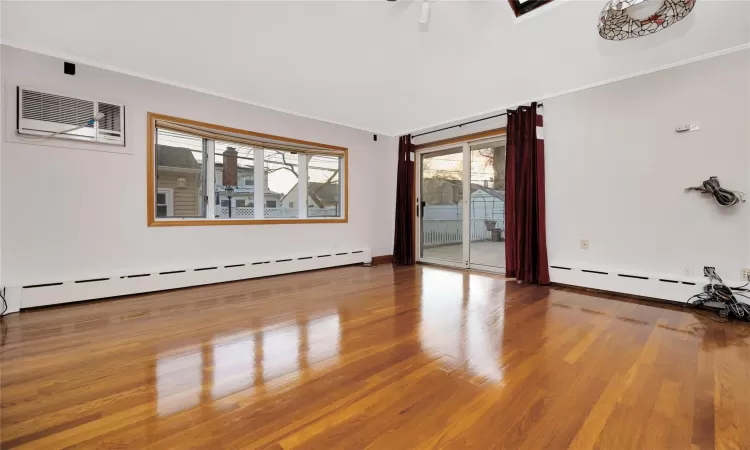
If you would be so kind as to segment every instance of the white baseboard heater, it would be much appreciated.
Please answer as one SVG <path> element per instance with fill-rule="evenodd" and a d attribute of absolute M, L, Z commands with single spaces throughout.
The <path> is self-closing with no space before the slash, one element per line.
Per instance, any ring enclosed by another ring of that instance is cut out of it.
<path fill-rule="evenodd" d="M 581 266 L 557 264 L 550 264 L 550 277 L 552 282 L 562 284 L 650 298 L 675 302 L 685 302 L 694 294 L 701 292 L 706 280 L 702 278 L 690 278 L 672 275 L 664 275 L 634 272 L 629 270 L 621 270 L 591 266 Z M 728 283 L 732 285 L 737 285 L 732 282 Z"/>
<path fill-rule="evenodd" d="M 215 264 L 192 267 L 176 267 L 155 272 L 132 271 L 111 276 L 98 276 L 66 281 L 57 281 L 21 286 L 21 309 L 87 300 L 98 299 L 225 282 L 340 266 L 371 262 L 371 251 L 368 247 L 349 250 L 339 250 L 328 252 L 316 252 L 308 254 L 258 258 L 253 258 L 243 262 L 235 261 L 220 265 Z"/>

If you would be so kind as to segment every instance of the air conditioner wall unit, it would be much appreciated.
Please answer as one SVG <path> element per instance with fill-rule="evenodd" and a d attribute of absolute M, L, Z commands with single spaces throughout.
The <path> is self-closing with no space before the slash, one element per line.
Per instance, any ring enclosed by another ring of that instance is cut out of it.
<path fill-rule="evenodd" d="M 123 146 L 125 145 L 124 106 L 105 102 L 88 100 L 70 97 L 28 89 L 18 86 L 17 91 L 17 131 L 19 135 L 48 136 L 60 132 L 53 139 L 68 139 Z M 89 125 L 89 123 L 99 112 L 105 116 L 100 120 Z M 66 131 L 76 127 L 82 127 L 72 131 Z"/>

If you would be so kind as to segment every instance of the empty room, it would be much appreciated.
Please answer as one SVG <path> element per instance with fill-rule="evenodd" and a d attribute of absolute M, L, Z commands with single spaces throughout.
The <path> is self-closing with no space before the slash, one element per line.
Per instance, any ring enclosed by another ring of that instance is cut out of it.
<path fill-rule="evenodd" d="M 0 7 L 0 448 L 5 449 L 552 449 L 750 449 L 750 142 L 750 0 L 521 0 L 3 1 Z"/>

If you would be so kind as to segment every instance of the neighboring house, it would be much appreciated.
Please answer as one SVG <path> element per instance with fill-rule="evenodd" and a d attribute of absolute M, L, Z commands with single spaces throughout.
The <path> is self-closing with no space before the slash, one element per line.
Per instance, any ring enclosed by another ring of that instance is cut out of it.
<path fill-rule="evenodd" d="M 188 217 L 201 215 L 201 166 L 196 160 L 191 150 L 187 148 L 158 145 L 157 150 L 157 217 L 178 216 Z"/>
<path fill-rule="evenodd" d="M 426 178 L 422 180 L 421 192 L 422 198 L 426 205 L 446 205 L 455 204 L 461 199 L 462 184 L 462 180 L 455 180 L 436 178 Z"/>
<path fill-rule="evenodd" d="M 499 223 L 504 223 L 505 191 L 490 188 L 476 183 L 471 183 L 470 208 L 470 215 L 471 219 L 495 220 Z M 463 216 L 463 206 L 460 202 L 454 203 L 448 203 L 436 204 L 427 202 L 423 210 L 423 217 L 427 220 L 460 220 Z M 459 199 L 461 190 L 457 191 L 451 188 L 442 192 L 455 192 Z"/>
<path fill-rule="evenodd" d="M 183 217 L 202 216 L 201 208 L 202 202 L 202 168 L 193 150 L 188 148 L 163 145 L 157 145 L 157 196 L 156 201 L 157 217 L 165 217 L 172 216 Z M 254 207 L 254 168 L 237 167 L 237 182 L 232 200 L 232 207 Z M 215 163 L 215 185 L 213 191 L 216 199 L 217 205 L 228 206 L 229 202 L 223 182 L 223 167 L 221 163 Z M 266 177 L 264 198 L 266 207 L 274 208 L 279 206 L 282 194 L 271 191 L 268 187 L 268 177 Z"/>
<path fill-rule="evenodd" d="M 426 205 L 455 205 L 462 199 L 463 183 L 461 180 L 457 180 L 436 178 L 427 178 L 422 181 L 421 194 Z M 489 196 L 504 202 L 504 191 L 491 188 L 485 185 L 472 182 L 470 186 L 472 199 L 478 191 L 483 192 L 477 196 Z M 489 184 L 488 180 L 485 184 Z"/>
<path fill-rule="evenodd" d="M 250 167 L 237 167 L 237 185 L 234 190 L 232 200 L 232 207 L 254 207 L 254 168 Z M 223 184 L 223 165 L 220 163 L 215 163 L 215 186 L 214 190 L 216 197 L 216 204 L 225 207 L 229 205 L 229 200 L 226 194 L 226 190 Z M 264 191 L 264 207 L 271 208 L 278 208 L 283 194 L 270 190 L 268 183 L 268 176 L 265 176 Z"/>
<path fill-rule="evenodd" d="M 472 219 L 485 219 L 498 221 L 498 227 L 504 228 L 505 191 L 484 187 L 480 185 L 472 183 L 472 193 L 470 197 L 470 210 Z"/>
<path fill-rule="evenodd" d="M 339 207 L 341 196 L 341 185 L 337 183 L 308 182 L 308 208 L 330 209 Z M 296 183 L 293 188 L 281 199 L 281 206 L 287 208 L 294 208 L 298 207 L 299 198 L 298 187 Z"/>

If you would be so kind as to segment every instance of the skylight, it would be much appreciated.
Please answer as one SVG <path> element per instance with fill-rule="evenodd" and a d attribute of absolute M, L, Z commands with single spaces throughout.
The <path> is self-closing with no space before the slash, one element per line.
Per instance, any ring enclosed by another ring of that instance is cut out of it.
<path fill-rule="evenodd" d="M 554 0 L 508 0 L 517 18 L 547 4 Z"/>

